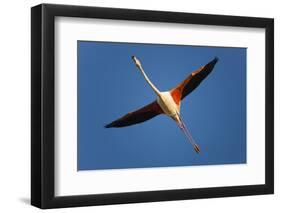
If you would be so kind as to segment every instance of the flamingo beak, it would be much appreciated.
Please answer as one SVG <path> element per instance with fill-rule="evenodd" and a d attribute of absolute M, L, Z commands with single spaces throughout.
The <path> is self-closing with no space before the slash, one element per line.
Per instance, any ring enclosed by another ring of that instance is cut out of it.
<path fill-rule="evenodd" d="M 136 66 L 140 69 L 141 68 L 141 64 L 140 61 L 135 57 L 137 56 L 132 56 L 132 58 Z"/>

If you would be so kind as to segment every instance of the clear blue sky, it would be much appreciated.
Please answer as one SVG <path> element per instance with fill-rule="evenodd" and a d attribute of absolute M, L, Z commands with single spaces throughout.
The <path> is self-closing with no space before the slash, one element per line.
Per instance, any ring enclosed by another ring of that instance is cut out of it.
<path fill-rule="evenodd" d="M 165 45 L 138 44 L 82 41 L 78 41 L 78 170 L 134 168 L 180 166 L 246 163 L 246 48 L 207 47 L 193 46 Z M 220 59 L 212 73 L 189 95 L 183 101 L 181 107 L 181 114 L 190 131 L 201 149 L 201 154 L 196 153 L 174 121 L 165 115 L 161 115 L 143 123 L 123 128 L 104 128 L 105 125 L 129 112 L 138 109 L 156 99 L 155 95 L 135 66 L 131 58 L 135 54 L 141 61 L 145 71 L 153 83 L 157 86 L 160 91 L 165 91 L 170 89 L 180 82 L 194 70 L 207 63 L 216 56 Z"/>

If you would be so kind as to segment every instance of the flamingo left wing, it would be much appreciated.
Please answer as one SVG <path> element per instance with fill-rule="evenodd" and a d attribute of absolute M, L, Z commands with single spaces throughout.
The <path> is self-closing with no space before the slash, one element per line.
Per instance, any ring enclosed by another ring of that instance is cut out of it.
<path fill-rule="evenodd" d="M 215 58 L 207 64 L 203 66 L 197 70 L 193 71 L 187 78 L 170 91 L 171 94 L 174 100 L 177 104 L 184 98 L 189 94 L 196 88 L 197 88 L 202 81 L 210 74 L 218 60 L 217 56 L 216 58 Z"/>
<path fill-rule="evenodd" d="M 114 121 L 109 124 L 105 125 L 106 128 L 117 127 L 123 127 L 132 125 L 143 122 L 152 118 L 162 113 L 162 109 L 161 108 L 156 101 L 155 101 L 151 103 L 142 108 L 137 110 L 133 112 L 130 112 L 122 117 Z"/>

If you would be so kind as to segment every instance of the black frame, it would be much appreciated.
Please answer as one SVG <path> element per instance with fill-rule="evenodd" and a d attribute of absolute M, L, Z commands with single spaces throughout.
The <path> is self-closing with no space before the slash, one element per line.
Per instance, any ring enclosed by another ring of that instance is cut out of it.
<path fill-rule="evenodd" d="M 269 18 L 263 18 L 230 16 L 199 14 L 156 11 L 140 10 L 118 9 L 97 7 L 73 6 L 46 4 L 42 4 L 31 8 L 31 123 L 31 204 L 40 208 L 53 208 L 97 205 L 131 203 L 161 201 L 205 198 L 209 198 L 233 196 L 268 194 L 274 193 L 274 20 Z M 54 122 L 55 118 L 54 103 L 54 22 L 56 16 L 110 19 L 174 23 L 228 26 L 233 26 L 259 28 L 264 28 L 266 31 L 266 55 L 265 59 L 266 63 L 265 70 L 266 75 L 265 79 L 266 87 L 266 106 L 265 167 L 265 184 L 257 185 L 188 189 L 120 193 L 54 197 L 54 142 Z"/>

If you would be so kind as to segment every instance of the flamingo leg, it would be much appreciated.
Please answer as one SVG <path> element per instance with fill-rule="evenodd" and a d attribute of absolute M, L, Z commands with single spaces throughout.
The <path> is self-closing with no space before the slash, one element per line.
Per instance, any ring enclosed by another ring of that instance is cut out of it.
<path fill-rule="evenodd" d="M 199 147 L 196 143 L 191 134 L 189 130 L 182 120 L 182 119 L 179 115 L 180 121 L 181 122 L 177 123 L 179 127 L 183 132 L 184 134 L 187 138 L 190 143 L 193 147 L 196 153 L 199 153 L 200 152 L 200 148 Z"/>

